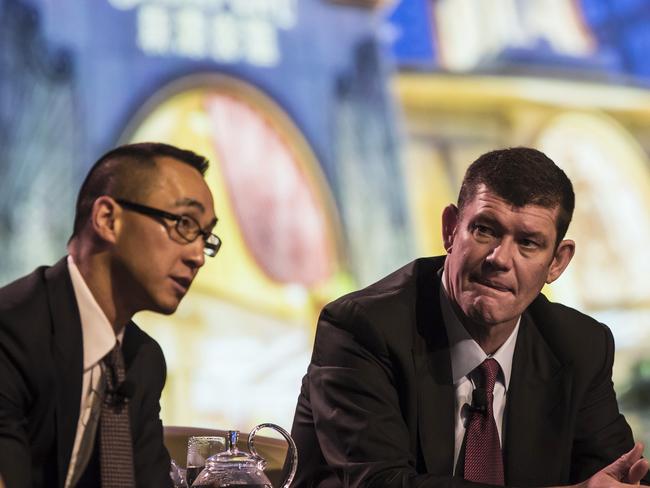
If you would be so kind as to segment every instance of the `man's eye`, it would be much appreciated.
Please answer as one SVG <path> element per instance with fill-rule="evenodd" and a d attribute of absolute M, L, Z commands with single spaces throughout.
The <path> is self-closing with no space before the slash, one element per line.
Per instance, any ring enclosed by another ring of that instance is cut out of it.
<path fill-rule="evenodd" d="M 533 240 L 529 239 L 522 239 L 520 242 L 521 246 L 528 249 L 535 249 L 539 247 L 539 243 Z"/>
<path fill-rule="evenodd" d="M 182 216 L 178 224 L 179 228 L 184 231 L 192 231 L 196 229 L 196 223 L 190 218 L 186 216 Z"/>
<path fill-rule="evenodd" d="M 490 227 L 478 224 L 474 224 L 473 227 L 473 231 L 476 235 L 486 237 L 493 237 L 495 234 L 494 230 Z"/>

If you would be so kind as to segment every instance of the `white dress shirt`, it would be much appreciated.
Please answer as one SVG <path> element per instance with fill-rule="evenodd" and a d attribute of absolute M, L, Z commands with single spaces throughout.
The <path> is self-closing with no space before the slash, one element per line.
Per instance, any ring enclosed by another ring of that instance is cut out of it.
<path fill-rule="evenodd" d="M 452 367 L 452 376 L 455 393 L 455 433 L 454 468 L 455 472 L 466 429 L 467 411 L 463 406 L 472 403 L 472 394 L 476 386 L 475 375 L 479 372 L 474 370 L 486 359 L 492 356 L 499 364 L 502 372 L 498 375 L 494 389 L 493 410 L 501 444 L 503 437 L 503 422 L 515 346 L 521 318 L 520 317 L 513 331 L 501 347 L 492 355 L 487 355 L 471 337 L 455 313 L 448 297 L 443 273 L 440 295 L 441 310 L 449 341 Z"/>
<path fill-rule="evenodd" d="M 116 336 L 112 327 L 106 316 L 95 299 L 74 262 L 72 256 L 68 256 L 67 261 L 69 271 L 80 316 L 83 348 L 83 365 L 82 388 L 80 403 L 80 412 L 74 444 L 66 479 L 65 488 L 74 486 L 82 475 L 88 461 L 88 452 L 86 447 L 93 449 L 95 434 L 100 408 L 100 401 L 103 395 L 104 383 L 103 385 L 101 359 L 113 349 L 117 341 L 121 342 L 123 335 L 123 330 Z M 86 432 L 87 427 L 93 431 Z"/>

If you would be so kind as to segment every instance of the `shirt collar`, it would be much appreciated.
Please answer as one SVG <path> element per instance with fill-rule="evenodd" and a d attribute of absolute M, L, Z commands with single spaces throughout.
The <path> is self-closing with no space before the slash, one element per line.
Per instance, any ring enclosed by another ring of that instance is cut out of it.
<path fill-rule="evenodd" d="M 79 311 L 82 333 L 84 370 L 91 368 L 96 364 L 113 349 L 118 341 L 122 341 L 124 330 L 116 337 L 113 329 L 105 314 L 95 299 L 70 254 L 67 258 L 67 263 Z"/>
<path fill-rule="evenodd" d="M 494 358 L 499 364 L 504 376 L 504 387 L 508 389 L 511 375 L 513 356 L 521 318 L 519 318 L 514 329 L 506 341 L 493 355 L 489 356 L 483 351 L 476 341 L 474 341 L 461 322 L 453 308 L 446 291 L 443 271 L 441 279 L 442 284 L 439 294 L 442 314 L 449 342 L 452 367 L 452 379 L 455 384 L 476 368 L 488 357 Z"/>

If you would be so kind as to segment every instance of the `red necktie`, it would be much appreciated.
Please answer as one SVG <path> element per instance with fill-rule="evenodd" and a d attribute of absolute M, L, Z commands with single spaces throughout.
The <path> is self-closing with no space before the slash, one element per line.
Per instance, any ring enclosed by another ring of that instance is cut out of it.
<path fill-rule="evenodd" d="M 480 411 L 475 410 L 470 412 L 470 420 L 467 428 L 466 437 L 464 469 L 464 479 L 477 482 L 496 485 L 504 485 L 504 475 L 502 455 L 498 432 L 493 412 L 493 406 L 494 388 L 497 375 L 500 369 L 498 362 L 492 358 L 488 358 L 479 367 L 484 377 L 484 383 L 487 396 L 487 409 Z"/>

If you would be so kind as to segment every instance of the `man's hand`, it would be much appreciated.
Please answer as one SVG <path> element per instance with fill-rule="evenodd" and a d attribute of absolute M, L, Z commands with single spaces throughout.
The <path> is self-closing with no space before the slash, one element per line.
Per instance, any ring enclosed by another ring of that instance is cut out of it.
<path fill-rule="evenodd" d="M 585 481 L 575 486 L 578 488 L 609 488 L 619 486 L 624 486 L 624 484 L 638 485 L 640 481 L 648 471 L 649 467 L 648 461 L 642 457 L 644 447 L 642 443 L 636 443 L 634 448 L 609 465 L 604 468 Z"/>

